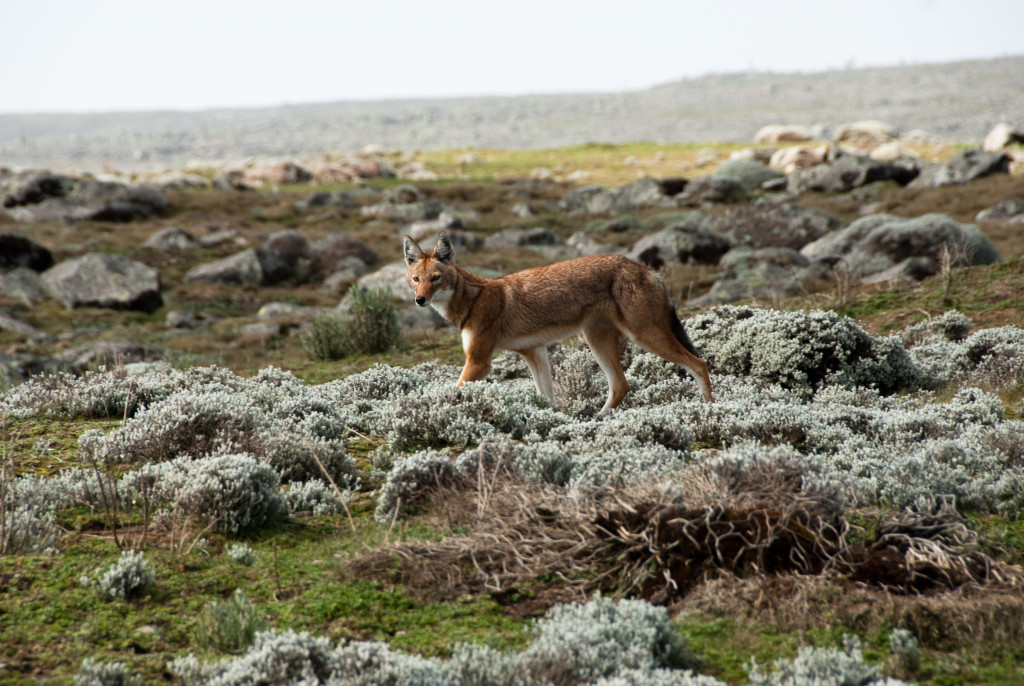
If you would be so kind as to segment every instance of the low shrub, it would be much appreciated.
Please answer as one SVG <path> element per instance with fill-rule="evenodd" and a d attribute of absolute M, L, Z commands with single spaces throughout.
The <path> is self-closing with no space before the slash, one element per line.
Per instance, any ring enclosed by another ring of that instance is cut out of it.
<path fill-rule="evenodd" d="M 263 630 L 266 625 L 266 619 L 249 600 L 241 589 L 237 589 L 228 601 L 214 601 L 207 603 L 197 622 L 194 632 L 195 640 L 200 647 L 220 653 L 239 654 L 252 644 L 257 632 Z"/>
<path fill-rule="evenodd" d="M 331 312 L 318 315 L 302 339 L 303 348 L 312 359 L 336 360 L 355 354 L 373 354 L 385 352 L 398 346 L 401 341 L 401 330 L 393 303 L 390 288 L 367 290 L 355 287 L 351 292 L 351 306 L 345 315 Z"/>
<path fill-rule="evenodd" d="M 148 591 L 155 581 L 155 573 L 151 564 L 145 557 L 143 553 L 129 550 L 122 553 L 121 557 L 110 566 L 98 579 L 98 588 L 102 596 L 112 600 L 116 599 L 127 600 L 142 595 Z"/>
<path fill-rule="evenodd" d="M 142 683 L 139 677 L 129 672 L 124 662 L 105 663 L 97 661 L 91 658 L 86 658 L 80 666 L 79 672 L 74 679 L 75 686 L 135 686 Z"/>

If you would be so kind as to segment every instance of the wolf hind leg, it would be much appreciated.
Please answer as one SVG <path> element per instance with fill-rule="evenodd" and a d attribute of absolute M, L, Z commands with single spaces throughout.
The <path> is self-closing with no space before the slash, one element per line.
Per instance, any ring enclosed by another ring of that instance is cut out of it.
<path fill-rule="evenodd" d="M 618 328 L 610 323 L 588 325 L 583 328 L 582 332 L 587 343 L 594 354 L 599 366 L 607 377 L 609 385 L 609 393 L 601 412 L 605 412 L 618 406 L 629 392 L 630 388 L 621 364 L 622 342 L 622 334 Z"/>
<path fill-rule="evenodd" d="M 547 348 L 544 344 L 533 348 L 515 351 L 523 357 L 529 368 L 534 381 L 537 392 L 547 398 L 554 407 L 555 400 L 551 367 Z"/>

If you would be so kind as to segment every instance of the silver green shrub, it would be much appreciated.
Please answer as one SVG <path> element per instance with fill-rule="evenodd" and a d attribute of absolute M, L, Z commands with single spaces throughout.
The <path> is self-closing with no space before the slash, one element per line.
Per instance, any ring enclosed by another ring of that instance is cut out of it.
<path fill-rule="evenodd" d="M 241 589 L 237 589 L 228 601 L 212 601 L 206 604 L 195 626 L 194 637 L 200 647 L 220 653 L 240 653 L 252 644 L 257 632 L 263 630 L 266 625 L 266 619 L 250 601 Z"/>
<path fill-rule="evenodd" d="M 688 670 L 653 669 L 655 670 L 626 670 L 613 677 L 605 677 L 593 682 L 593 686 L 725 686 L 724 682 L 710 676 L 697 674 Z"/>
<path fill-rule="evenodd" d="M 910 674 L 917 672 L 920 667 L 921 653 L 919 642 L 912 632 L 901 628 L 894 628 L 889 636 L 889 645 L 891 650 L 896 657 L 899 668 L 903 673 Z"/>
<path fill-rule="evenodd" d="M 246 566 L 251 566 L 255 560 L 255 553 L 252 547 L 247 544 L 241 543 L 232 543 L 226 550 L 228 557 L 236 563 Z"/>
<path fill-rule="evenodd" d="M 379 492 L 375 518 L 383 524 L 406 512 L 420 502 L 427 494 L 440 488 L 455 486 L 460 480 L 454 464 L 446 451 L 425 450 L 397 460 Z"/>
<path fill-rule="evenodd" d="M 558 605 L 534 626 L 535 639 L 522 655 L 533 673 L 560 674 L 567 680 L 577 680 L 584 683 L 615 675 L 624 670 L 650 670 L 667 667 L 694 667 L 694 659 L 689 653 L 681 636 L 669 624 L 666 611 L 640 600 L 623 600 L 616 602 L 599 595 L 586 604 Z"/>
<path fill-rule="evenodd" d="M 78 674 L 74 678 L 75 686 L 135 686 L 142 683 L 139 677 L 129 672 L 124 662 L 116 662 L 106 663 L 97 661 L 91 658 L 85 658 L 80 666 Z"/>
<path fill-rule="evenodd" d="M 339 360 L 345 358 L 351 353 L 344 336 L 344 324 L 339 313 L 335 312 L 325 312 L 316 316 L 307 330 L 300 339 L 303 349 L 311 359 L 320 360 Z"/>
<path fill-rule="evenodd" d="M 59 537 L 60 531 L 56 521 L 54 500 L 47 481 L 31 476 L 22 476 L 8 480 L 6 469 L 0 475 L 0 555 L 17 555 L 44 552 L 50 549 Z"/>
<path fill-rule="evenodd" d="M 132 551 L 123 551 L 120 558 L 98 577 L 97 583 L 100 594 L 109 599 L 117 599 L 126 600 L 144 594 L 153 584 L 155 580 L 155 573 L 152 565 L 142 552 Z"/>
<path fill-rule="evenodd" d="M 278 491 L 279 475 L 267 465 L 246 454 L 230 454 L 192 460 L 184 458 L 156 466 L 158 490 L 177 512 L 214 523 L 215 531 L 230 534 L 264 525 L 285 510 L 282 494 Z"/>
<path fill-rule="evenodd" d="M 307 481 L 292 482 L 284 495 L 287 511 L 291 514 L 304 511 L 310 511 L 317 516 L 324 516 L 342 513 L 345 509 L 345 502 L 351 500 L 352 491 L 342 491 L 340 495 L 332 486 L 319 479 L 311 479 Z"/>
<path fill-rule="evenodd" d="M 260 684 L 267 686 L 284 686 L 294 684 L 325 684 L 335 668 L 334 647 L 330 640 L 303 632 L 269 630 L 256 633 L 248 650 L 242 656 L 203 666 L 193 655 L 175 659 L 166 667 L 187 686 L 238 686 Z"/>
<path fill-rule="evenodd" d="M 748 377 L 798 391 L 807 396 L 823 385 L 873 386 L 883 393 L 891 393 L 906 387 L 915 387 L 918 381 L 917 371 L 898 337 L 874 338 L 852 320 L 829 311 L 793 312 L 753 309 L 748 307 L 720 306 L 711 313 L 699 315 L 687 321 L 687 332 L 711 369 L 717 372 Z"/>
<path fill-rule="evenodd" d="M 844 649 L 803 646 L 799 649 L 796 658 L 775 660 L 773 672 L 764 672 L 756 662 L 752 663 L 750 674 L 750 686 L 895 686 L 906 683 L 883 675 L 878 667 L 864 663 L 859 640 L 848 638 Z"/>
<path fill-rule="evenodd" d="M 937 317 L 932 317 L 902 330 L 900 335 L 905 347 L 909 349 L 921 344 L 939 342 L 961 342 L 973 327 L 973 322 L 963 314 L 955 310 L 950 310 Z"/>

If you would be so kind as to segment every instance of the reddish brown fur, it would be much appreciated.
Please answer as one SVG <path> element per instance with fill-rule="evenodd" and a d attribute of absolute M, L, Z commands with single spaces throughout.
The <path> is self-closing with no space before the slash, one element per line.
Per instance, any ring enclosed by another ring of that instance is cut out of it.
<path fill-rule="evenodd" d="M 713 402 L 710 380 L 705 363 L 686 348 L 687 340 L 661 281 L 649 268 L 622 256 L 604 255 L 578 258 L 491 279 L 472 274 L 454 263 L 454 252 L 446 234 L 439 235 L 433 251 L 423 251 L 407 236 L 404 241 L 408 279 L 418 305 L 430 304 L 462 331 L 466 360 L 458 385 L 486 377 L 495 350 L 510 349 L 524 356 L 540 393 L 555 401 L 546 345 L 581 332 L 609 380 L 610 391 L 604 410 L 619 406 L 629 389 L 621 364 L 621 331 L 644 348 L 684 367 L 697 381 L 707 402 Z"/>

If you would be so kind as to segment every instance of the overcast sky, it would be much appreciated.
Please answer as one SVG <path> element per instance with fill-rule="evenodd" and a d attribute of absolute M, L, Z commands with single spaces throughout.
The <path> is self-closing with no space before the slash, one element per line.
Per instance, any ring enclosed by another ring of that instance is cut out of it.
<path fill-rule="evenodd" d="M 713 72 L 760 71 L 819 71 L 837 68 L 931 62 L 1024 54 L 1024 0 L 777 0 L 698 0 L 582 0 L 357 0 L 173 0 L 0 0 L 0 112 L 92 111 L 239 107 L 347 100 L 501 94 L 632 90 Z"/>

